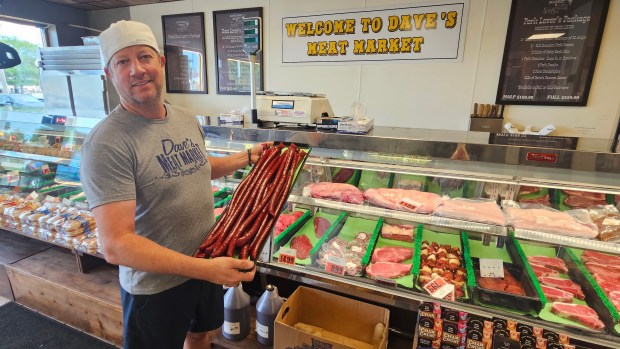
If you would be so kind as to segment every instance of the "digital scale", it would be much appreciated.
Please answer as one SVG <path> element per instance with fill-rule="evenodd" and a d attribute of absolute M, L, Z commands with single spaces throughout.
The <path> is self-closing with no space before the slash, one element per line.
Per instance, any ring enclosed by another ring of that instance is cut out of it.
<path fill-rule="evenodd" d="M 258 115 L 258 119 L 263 122 L 271 122 L 275 124 L 283 123 L 290 124 L 297 124 L 314 125 L 319 117 L 330 117 L 334 116 L 328 100 L 324 95 L 308 93 L 274 92 L 259 92 L 256 97 Z"/>

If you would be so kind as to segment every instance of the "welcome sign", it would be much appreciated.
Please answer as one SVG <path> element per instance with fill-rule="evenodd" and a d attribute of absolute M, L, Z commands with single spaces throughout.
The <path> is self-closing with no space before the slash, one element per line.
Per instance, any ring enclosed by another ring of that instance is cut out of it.
<path fill-rule="evenodd" d="M 367 10 L 286 17 L 282 18 L 282 63 L 296 64 L 350 62 L 395 61 L 437 61 L 451 62 L 462 61 L 469 1 L 453 3 Z"/>

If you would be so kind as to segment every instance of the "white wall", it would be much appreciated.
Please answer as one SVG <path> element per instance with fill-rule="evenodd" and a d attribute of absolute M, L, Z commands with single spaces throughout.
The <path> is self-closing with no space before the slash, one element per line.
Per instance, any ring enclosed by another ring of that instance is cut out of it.
<path fill-rule="evenodd" d="M 413 5 L 429 1 L 367 0 L 320 0 L 312 1 L 290 0 L 243 0 L 221 1 L 187 0 L 151 5 L 134 6 L 130 8 L 130 18 L 150 24 L 162 45 L 161 15 L 197 12 L 205 12 L 208 95 L 169 94 L 165 97 L 171 102 L 183 105 L 202 115 L 213 115 L 250 106 L 250 96 L 216 95 L 215 61 L 212 11 L 263 6 L 264 18 L 264 54 L 265 84 L 266 90 L 326 93 L 336 115 L 347 115 L 353 101 L 360 100 L 367 104 L 369 115 L 374 116 L 376 125 L 421 128 L 467 130 L 473 103 L 493 103 L 496 93 L 510 9 L 511 0 L 471 0 L 463 61 L 456 63 L 410 63 L 352 64 L 328 66 L 285 66 L 281 65 L 281 18 L 285 16 L 335 10 L 386 7 L 397 5 Z M 620 116 L 620 89 L 616 86 L 620 80 L 620 69 L 616 66 L 620 56 L 620 0 L 612 0 L 587 106 L 583 107 L 507 106 L 504 113 L 507 120 L 519 126 L 528 124 L 538 128 L 553 122 L 558 129 L 557 135 L 576 136 L 608 139 L 612 137 Z"/>

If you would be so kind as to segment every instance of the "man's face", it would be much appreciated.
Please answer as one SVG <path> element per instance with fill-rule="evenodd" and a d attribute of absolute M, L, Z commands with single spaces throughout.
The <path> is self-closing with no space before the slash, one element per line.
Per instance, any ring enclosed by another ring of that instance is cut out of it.
<path fill-rule="evenodd" d="M 123 102 L 133 105 L 141 105 L 153 103 L 160 103 L 162 93 L 164 77 L 164 68 L 165 58 L 161 56 L 152 48 L 148 46 L 131 46 L 122 49 L 114 54 L 108 65 L 105 69 L 106 73 L 111 79 Z"/>

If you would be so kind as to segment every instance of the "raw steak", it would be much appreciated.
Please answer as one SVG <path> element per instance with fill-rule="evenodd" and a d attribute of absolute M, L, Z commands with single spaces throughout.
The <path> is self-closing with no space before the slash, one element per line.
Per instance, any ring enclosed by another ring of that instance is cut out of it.
<path fill-rule="evenodd" d="M 411 225 L 392 225 L 384 223 L 381 229 L 381 236 L 386 239 L 397 240 L 407 242 L 412 242 L 414 233 L 415 226 Z"/>
<path fill-rule="evenodd" d="M 605 194 L 601 193 L 587 192 L 582 191 L 570 190 L 563 189 L 562 191 L 566 194 L 570 196 L 577 196 L 591 199 L 596 200 L 600 200 L 605 201 Z"/>
<path fill-rule="evenodd" d="M 300 217 L 305 213 L 301 211 L 295 211 L 295 212 L 288 214 L 282 214 L 279 216 L 274 229 L 274 236 L 277 236 L 288 227 L 292 224 Z"/>
<path fill-rule="evenodd" d="M 222 214 L 225 209 L 225 207 L 217 207 L 219 208 L 214 208 L 214 216 L 216 217 L 221 214 Z"/>
<path fill-rule="evenodd" d="M 606 294 L 613 292 L 620 292 L 620 285 L 616 282 L 610 282 L 603 280 L 598 279 L 595 274 L 595 279 Z"/>
<path fill-rule="evenodd" d="M 519 195 L 526 195 L 536 193 L 540 191 L 542 189 L 539 187 L 522 185 L 519 190 Z"/>
<path fill-rule="evenodd" d="M 594 262 L 602 264 L 617 266 L 620 265 L 620 257 L 594 251 L 588 250 L 582 254 L 582 261 L 587 262 Z"/>
<path fill-rule="evenodd" d="M 602 271 L 614 273 L 620 273 L 620 265 L 603 264 L 595 262 L 586 262 L 585 265 L 591 272 L 600 272 Z"/>
<path fill-rule="evenodd" d="M 547 193 L 546 195 L 534 198 L 519 198 L 518 201 L 519 203 L 536 204 L 541 204 L 547 206 L 551 206 L 550 199 L 549 195 Z"/>
<path fill-rule="evenodd" d="M 326 199 L 356 204 L 360 204 L 364 203 L 364 197 L 362 191 L 353 185 L 341 183 L 320 182 L 307 185 L 303 190 L 303 196 L 308 196 L 316 198 Z"/>
<path fill-rule="evenodd" d="M 476 271 L 476 275 L 478 286 L 487 289 L 502 292 L 525 296 L 525 292 L 519 281 L 511 274 L 507 268 L 504 268 L 504 278 L 481 277 L 478 270 Z"/>
<path fill-rule="evenodd" d="M 620 284 L 620 275 L 616 272 L 612 271 L 609 269 L 591 265 L 586 264 L 586 267 L 594 276 L 609 282 L 616 282 Z"/>
<path fill-rule="evenodd" d="M 508 223 L 515 228 L 564 235 L 575 236 L 585 238 L 594 238 L 598 235 L 598 231 L 593 224 L 590 225 L 581 223 L 567 213 L 548 209 L 533 208 L 531 209 L 525 209 L 513 207 L 505 207 L 504 210 L 507 216 Z"/>
<path fill-rule="evenodd" d="M 581 300 L 585 300 L 585 296 L 580 286 L 569 279 L 558 278 L 552 277 L 539 277 L 538 280 L 544 285 L 554 287 L 571 293 L 577 298 Z"/>
<path fill-rule="evenodd" d="M 412 258 L 413 254 L 413 249 L 404 247 L 381 247 L 374 250 L 371 259 L 372 263 L 383 262 L 391 262 L 398 263 L 406 260 Z"/>
<path fill-rule="evenodd" d="M 572 196 L 572 195 L 565 198 L 564 203 L 568 206 L 575 208 L 587 208 L 598 205 L 606 205 L 607 203 L 604 197 L 601 199 L 596 199 L 588 197 L 578 196 Z"/>
<path fill-rule="evenodd" d="M 315 234 L 317 238 L 321 238 L 331 225 L 331 223 L 326 218 L 320 217 L 315 217 L 314 220 L 314 226 Z"/>
<path fill-rule="evenodd" d="M 553 302 L 561 302 L 572 303 L 574 297 L 572 293 L 556 288 L 544 285 L 541 285 L 541 288 L 544 294 L 548 301 Z"/>
<path fill-rule="evenodd" d="M 372 278 L 381 277 L 388 278 L 392 279 L 402 277 L 409 274 L 411 272 L 412 266 L 411 264 L 406 264 L 387 262 L 379 262 L 377 263 L 373 263 L 366 267 L 366 273 Z"/>
<path fill-rule="evenodd" d="M 568 269 L 565 263 L 562 259 L 554 257 L 540 256 L 528 256 L 527 258 L 529 262 L 534 264 L 541 265 L 548 268 L 555 270 L 562 273 L 567 273 Z"/>
<path fill-rule="evenodd" d="M 332 177 L 332 182 L 335 183 L 346 183 L 354 175 L 355 171 L 354 169 L 342 168 Z"/>
<path fill-rule="evenodd" d="M 589 307 L 584 305 L 555 302 L 551 308 L 551 312 L 559 316 L 579 323 L 593 330 L 601 330 L 605 327 L 603 323 L 599 318 L 597 313 Z"/>
<path fill-rule="evenodd" d="M 456 198 L 443 200 L 443 204 L 434 210 L 433 215 L 449 218 L 499 225 L 505 225 L 505 216 L 501 209 L 494 201 L 486 200 L 476 200 Z"/>
<path fill-rule="evenodd" d="M 370 203 L 378 206 L 396 210 L 406 211 L 425 214 L 432 213 L 442 202 L 441 197 L 437 194 L 418 191 L 414 190 L 377 188 L 369 188 L 364 193 L 364 198 Z"/>
<path fill-rule="evenodd" d="M 547 276 L 554 277 L 558 277 L 560 273 L 556 270 L 551 269 L 546 267 L 542 265 L 534 264 L 530 263 L 532 264 L 530 264 L 534 272 L 537 277 L 549 277 Z"/>
<path fill-rule="evenodd" d="M 312 245 L 308 237 L 304 235 L 300 235 L 295 237 L 291 240 L 290 247 L 296 250 L 296 258 L 301 259 L 305 259 L 310 256 L 310 252 L 312 248 Z"/>

